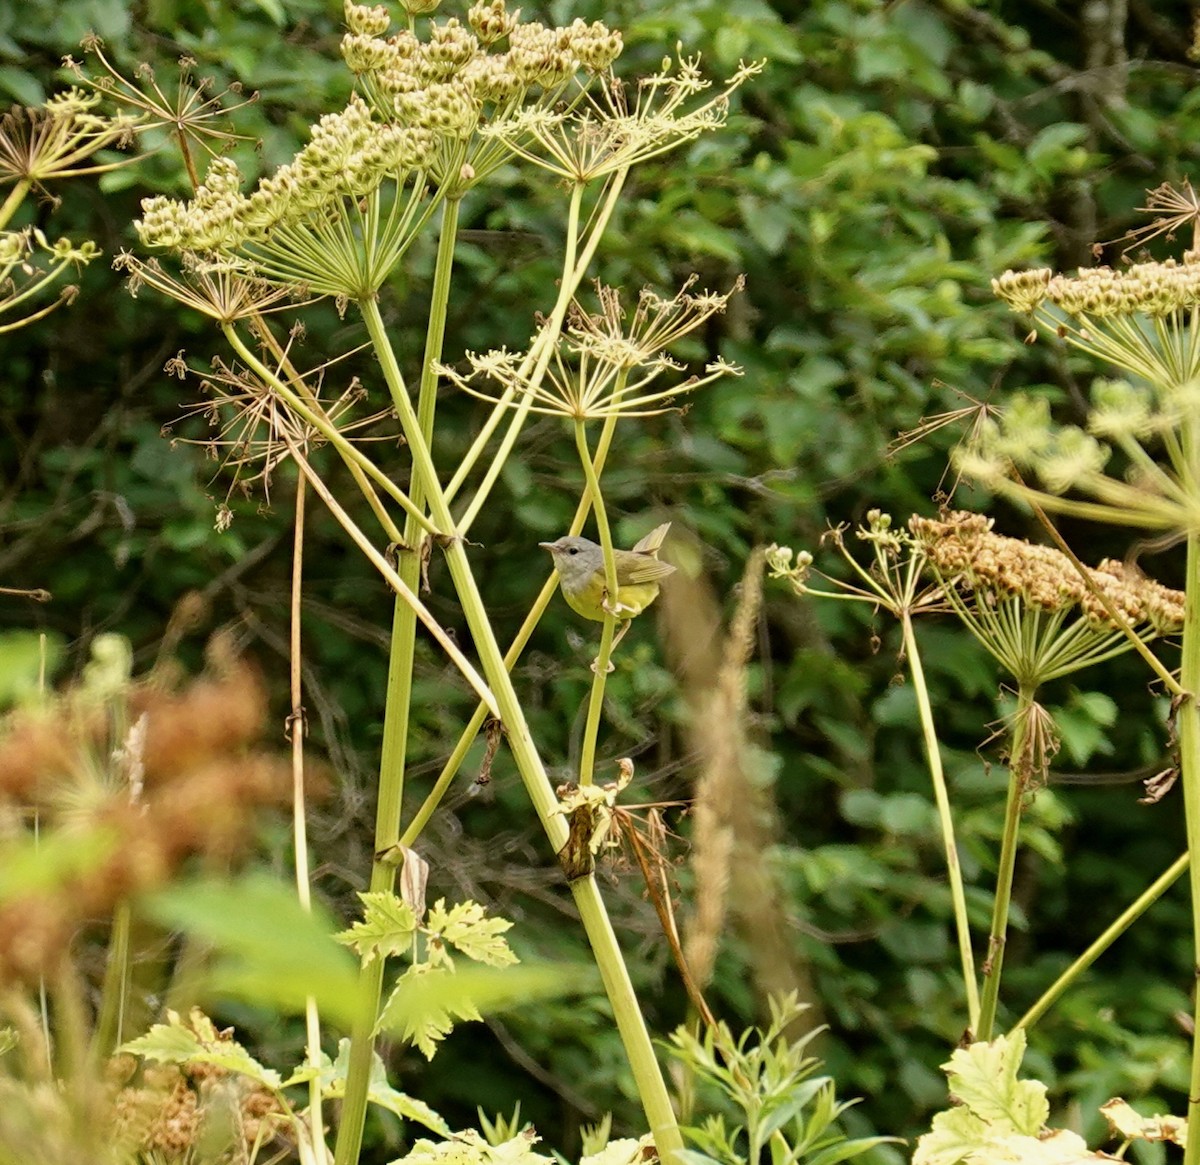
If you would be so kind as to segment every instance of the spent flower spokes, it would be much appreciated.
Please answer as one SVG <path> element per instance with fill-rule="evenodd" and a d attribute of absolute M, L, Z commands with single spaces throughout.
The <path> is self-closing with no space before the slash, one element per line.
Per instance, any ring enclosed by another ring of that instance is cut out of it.
<path fill-rule="evenodd" d="M 123 249 L 113 260 L 113 268 L 128 273 L 127 289 L 134 299 L 145 285 L 222 324 L 230 324 L 240 320 L 256 320 L 265 315 L 292 307 L 302 306 L 309 300 L 296 300 L 303 288 L 271 283 L 256 276 L 252 264 L 233 256 L 211 259 L 186 251 L 180 255 L 181 275 L 177 277 L 166 270 L 156 258 L 144 259 Z"/>
<path fill-rule="evenodd" d="M 83 51 L 100 63 L 103 73 L 99 77 L 87 73 L 79 62 L 68 56 L 62 63 L 98 96 L 103 96 L 136 111 L 133 129 L 140 135 L 157 130 L 167 130 L 180 148 L 193 188 L 200 184 L 192 152 L 194 145 L 213 157 L 233 143 L 251 139 L 224 127 L 237 111 L 259 100 L 257 91 L 244 96 L 240 84 L 235 82 L 222 92 L 214 93 L 211 79 L 194 76 L 195 60 L 184 55 L 177 62 L 173 93 L 161 85 L 152 66 L 144 62 L 136 67 L 133 80 L 124 76 L 106 56 L 102 39 L 92 33 L 82 43 Z"/>
<path fill-rule="evenodd" d="M 481 132 L 504 140 L 515 154 L 571 183 L 582 184 L 617 173 L 658 156 L 726 124 L 730 94 L 763 68 L 762 62 L 742 63 L 717 94 L 689 108 L 689 100 L 712 85 L 699 70 L 699 57 L 679 57 L 676 64 L 667 57 L 658 73 L 637 80 L 635 99 L 630 104 L 627 86 L 608 74 L 597 95 L 590 89 L 577 107 L 560 112 L 535 106 L 485 128 Z"/>
<path fill-rule="evenodd" d="M 45 183 L 55 180 L 105 172 L 127 163 L 127 159 L 101 163 L 90 160 L 96 152 L 107 147 L 125 147 L 131 142 L 137 119 L 126 116 L 106 117 L 95 112 L 102 98 L 74 86 L 49 98 L 41 108 L 14 107 L 0 118 L 0 185 L 15 184 L 19 187 L 44 189 Z"/>
<path fill-rule="evenodd" d="M 925 555 L 919 542 L 903 527 L 894 527 L 891 515 L 873 508 L 867 515 L 867 522 L 855 529 L 855 538 L 871 547 L 871 561 L 866 567 L 847 549 L 844 526 L 832 526 L 821 536 L 821 543 L 830 542 L 850 567 L 858 582 L 818 572 L 834 589 L 817 588 L 808 581 L 814 559 L 810 552 L 774 545 L 767 550 L 767 562 L 772 578 L 785 579 L 797 594 L 864 602 L 884 609 L 896 616 L 943 612 L 949 609 L 939 583 L 926 583 L 924 577 Z"/>
<path fill-rule="evenodd" d="M 739 278 L 728 293 L 691 293 L 694 277 L 670 300 L 644 288 L 629 319 L 617 289 L 596 284 L 599 312 L 590 314 L 576 300 L 543 375 L 537 382 L 526 379 L 527 357 L 501 349 L 482 354 L 466 353 L 471 370 L 466 376 L 449 365 L 439 364 L 438 372 L 464 391 L 507 408 L 527 407 L 540 414 L 564 416 L 576 421 L 614 416 L 653 416 L 674 407 L 674 399 L 727 375 L 742 375 L 739 367 L 719 358 L 707 363 L 702 374 L 690 376 L 660 387 L 655 385 L 661 376 L 681 374 L 686 368 L 663 350 L 724 309 L 732 295 L 741 290 L 745 281 Z M 476 379 L 487 379 L 500 387 L 498 394 L 476 386 Z"/>
<path fill-rule="evenodd" d="M 329 367 L 361 350 L 357 348 L 302 374 L 295 370 L 290 353 L 299 330 L 293 329 L 278 356 L 274 384 L 241 365 L 214 358 L 211 372 L 201 375 L 200 388 L 208 399 L 185 407 L 184 418 L 202 417 L 217 434 L 202 438 L 172 437 L 173 441 L 204 446 L 210 458 L 220 461 L 219 471 L 231 471 L 232 477 L 218 521 L 226 527 L 231 517 L 228 504 L 236 490 L 246 497 L 256 485 L 261 488 L 266 505 L 270 503 L 270 489 L 274 471 L 298 449 L 308 451 L 327 443 L 327 429 L 345 436 L 362 431 L 393 415 L 389 408 L 366 416 L 351 416 L 368 395 L 356 376 L 335 398 L 323 400 L 321 390 Z M 310 412 L 323 422 L 321 427 L 300 416 L 289 402 L 281 398 L 275 384 L 284 379 L 304 398 Z M 168 362 L 166 370 L 182 379 L 193 372 L 180 354 Z"/>
<path fill-rule="evenodd" d="M 44 317 L 60 306 L 73 302 L 79 290 L 76 284 L 62 285 L 54 301 L 36 309 L 30 302 L 56 283 L 70 270 L 84 266 L 100 254 L 100 248 L 89 239 L 77 246 L 64 237 L 51 243 L 38 228 L 26 228 L 20 231 L 0 231 L 0 318 L 19 309 L 26 313 L 0 325 L 0 334 L 15 330 Z"/>

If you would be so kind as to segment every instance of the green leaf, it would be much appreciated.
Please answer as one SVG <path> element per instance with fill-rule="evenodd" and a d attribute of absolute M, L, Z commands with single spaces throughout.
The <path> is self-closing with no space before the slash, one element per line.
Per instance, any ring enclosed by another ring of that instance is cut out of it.
<path fill-rule="evenodd" d="M 519 961 L 501 934 L 511 928 L 512 922 L 502 918 L 488 918 L 485 909 L 477 903 L 469 901 L 457 904 L 447 912 L 442 899 L 428 913 L 426 929 L 431 938 L 439 936 L 471 959 L 496 967 L 509 966 Z"/>
<path fill-rule="evenodd" d="M 437 1044 L 453 1027 L 454 1019 L 480 1019 L 483 1013 L 506 1009 L 536 1000 L 568 995 L 593 992 L 597 987 L 595 968 L 572 965 L 543 964 L 503 968 L 467 966 L 457 970 L 444 967 L 414 966 L 400 977 L 380 1016 L 376 1029 L 399 1035 L 414 1042 L 430 1059 Z"/>
<path fill-rule="evenodd" d="M 444 1137 L 452 1136 L 452 1130 L 443 1118 L 428 1104 L 394 1088 L 388 1083 L 385 1065 L 379 1055 L 373 1052 L 369 1077 L 368 1101 L 403 1119 L 413 1121 Z M 343 1097 L 349 1068 L 350 1040 L 344 1039 L 339 1042 L 338 1059 L 332 1063 L 324 1056 L 326 1066 L 321 1074 L 323 1095 L 334 1099 Z"/>
<path fill-rule="evenodd" d="M 338 941 L 353 948 L 362 958 L 364 965 L 369 964 L 375 957 L 385 958 L 406 953 L 411 950 L 417 927 L 417 919 L 411 907 L 396 895 L 388 891 L 360 892 L 359 897 L 364 907 L 364 917 L 362 921 L 355 922 L 349 930 L 341 932 L 335 936 Z"/>
<path fill-rule="evenodd" d="M 248 1054 L 245 1048 L 227 1036 L 219 1035 L 210 1021 L 202 1013 L 194 1012 L 187 1024 L 176 1013 L 169 1013 L 169 1023 L 153 1025 L 148 1033 L 123 1045 L 119 1050 L 161 1062 L 181 1064 L 192 1063 L 208 1063 L 251 1079 L 275 1092 L 282 1086 L 279 1073 L 265 1067 Z"/>
<path fill-rule="evenodd" d="M 225 994 L 292 1014 L 302 1013 L 308 997 L 315 997 L 323 1014 L 348 1029 L 355 1018 L 359 976 L 352 958 L 334 942 L 332 921 L 319 906 L 309 913 L 300 906 L 292 888 L 265 875 L 254 874 L 235 880 L 201 879 L 167 888 L 141 900 L 144 911 L 160 923 L 202 939 L 219 956 L 206 985 L 211 995 Z"/>

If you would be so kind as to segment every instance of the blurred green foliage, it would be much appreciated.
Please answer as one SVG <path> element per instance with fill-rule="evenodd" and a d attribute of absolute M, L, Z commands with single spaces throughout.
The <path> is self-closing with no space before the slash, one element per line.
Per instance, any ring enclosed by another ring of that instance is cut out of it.
<path fill-rule="evenodd" d="M 814 549 L 826 523 L 852 522 L 876 505 L 902 517 L 954 488 L 946 453 L 962 431 L 950 425 L 898 450 L 891 443 L 927 418 L 1033 384 L 1051 387 L 1067 411 L 1079 408 L 1081 364 L 1046 345 L 1029 348 L 988 282 L 1008 266 L 1079 264 L 1134 225 L 1146 188 L 1190 174 L 1197 156 L 1195 71 L 1189 61 L 1190 11 L 1184 3 L 1052 6 L 996 0 L 774 0 L 556 0 L 552 18 L 600 17 L 625 30 L 629 61 L 654 64 L 679 41 L 721 76 L 742 58 L 769 57 L 769 69 L 740 95 L 729 129 L 637 175 L 596 272 L 606 281 L 671 291 L 694 269 L 717 290 L 745 271 L 748 291 L 679 356 L 698 364 L 720 352 L 746 373 L 619 438 L 610 461 L 608 503 L 620 518 L 662 513 L 703 541 L 702 572 L 721 595 L 731 595 L 750 547 L 775 540 Z M 170 650 L 195 663 L 213 629 L 228 626 L 277 679 L 284 712 L 290 483 L 281 477 L 270 500 L 236 501 L 233 528 L 214 532 L 214 504 L 228 490 L 199 446 L 163 440 L 192 391 L 160 371 L 181 348 L 202 362 L 219 349 L 197 320 L 147 294 L 132 301 L 101 262 L 86 271 L 80 301 L 37 326 L 4 337 L 0 399 L 0 583 L 52 591 L 47 605 L 0 594 L 0 690 L 11 699 L 41 664 L 27 636 L 45 631 L 51 672 L 75 669 L 97 633 L 120 630 L 148 663 L 170 627 Z M 912 1136 L 945 1101 L 939 1065 L 962 1032 L 946 888 L 910 692 L 899 683 L 896 630 L 851 611 L 800 603 L 770 591 L 751 682 L 760 778 L 777 801 L 783 831 L 771 858 L 788 893 L 788 939 L 811 972 L 829 1034 L 815 1046 L 846 1096 L 865 1096 L 845 1117 L 851 1128 Z M 260 141 L 262 168 L 288 157 L 311 121 L 346 98 L 350 83 L 337 55 L 341 8 L 323 0 L 237 0 L 215 3 L 26 0 L 0 9 L 0 88 L 14 101 L 35 102 L 66 80 L 57 63 L 91 29 L 125 70 L 152 59 L 165 84 L 181 54 L 220 89 L 236 81 L 262 98 L 239 112 L 238 130 Z M 372 770 L 379 739 L 390 599 L 322 510 L 311 510 L 305 652 L 313 748 L 327 752 L 337 779 L 315 822 L 320 894 L 345 913 L 369 863 Z M 1138 784 L 1055 785 L 1035 800 L 1019 869 L 1007 973 L 1012 1018 L 1183 846 L 1180 812 L 1136 803 Z M 1033 1032 L 1026 1066 L 1087 1116 L 1111 1093 L 1167 1110 L 1186 1076 L 1186 1045 L 1173 1020 L 1192 984 L 1185 892 L 1176 887 Z M 416 1079 L 411 1055 L 393 1061 L 402 1083 L 459 1125 L 517 1099 L 550 1143 L 569 1149 L 581 1123 L 608 1109 L 635 1125 L 630 1082 L 611 1026 L 584 1005 L 547 1002 L 452 1041 Z M 504 751 L 486 790 L 464 777 L 429 838 L 434 883 L 514 917 L 516 950 L 577 962 L 581 944 Z M 561 192 L 514 171 L 468 203 L 446 352 L 525 342 L 560 220 Z M 976 919 L 984 923 L 1004 795 L 987 740 L 1004 707 L 994 669 L 974 642 L 948 624 L 920 625 Z M 562 430 L 550 421 L 532 425 L 472 537 L 495 622 L 515 628 L 532 593 L 537 540 L 560 534 L 583 484 Z M 649 618 L 621 647 L 601 760 L 634 754 L 642 788 L 661 800 L 689 795 L 685 701 Z M 1064 717 L 1060 768 L 1135 774 L 1165 767 L 1164 708 L 1128 660 L 1048 694 Z M 588 634 L 557 601 L 518 669 L 532 725 L 548 761 L 567 775 L 587 681 Z M 145 193 L 184 191 L 187 178 L 162 158 L 49 192 L 35 216 L 114 252 L 135 243 L 129 225 Z M 639 989 L 659 1031 L 684 1017 L 683 996 L 634 877 L 619 877 L 610 894 Z M 415 783 L 432 779 L 471 704 L 433 651 L 421 663 L 412 752 Z M 730 941 L 718 961 L 712 1001 L 736 1026 L 763 1016 L 745 972 L 756 951 Z M 433 254 L 419 249 L 388 313 L 401 350 L 417 351 Z M 308 312 L 301 351 L 314 363 L 363 339 L 330 312 Z M 446 395 L 439 422 L 468 444 L 478 415 L 471 399 Z M 259 1015 L 260 1059 L 297 1046 L 296 1034 Z M 1128 548 L 1078 526 L 1066 532 L 1085 561 Z M 1170 549 L 1142 558 L 1166 582 L 1179 570 Z M 1032 534 L 1027 517 L 996 509 L 1004 533 Z M 457 613 L 439 597 L 435 562 L 433 612 L 457 628 Z M 376 1129 L 381 1161 L 394 1130 Z M 988 504 L 962 487 L 956 501 Z"/>

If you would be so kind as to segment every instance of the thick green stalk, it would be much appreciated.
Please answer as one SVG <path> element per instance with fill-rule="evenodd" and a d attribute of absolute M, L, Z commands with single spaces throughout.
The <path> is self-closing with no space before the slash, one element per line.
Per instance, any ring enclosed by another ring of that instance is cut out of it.
<path fill-rule="evenodd" d="M 1200 707 L 1197 703 L 1197 695 L 1200 691 L 1200 534 L 1194 529 L 1188 533 L 1187 551 L 1185 615 L 1180 664 L 1180 682 L 1185 694 L 1178 706 L 1177 723 L 1181 785 L 1183 793 L 1188 847 L 1190 853 L 1200 855 Z M 1195 1018 L 1187 1113 L 1191 1128 L 1200 1128 L 1200 992 L 1193 990 L 1193 1002 Z M 1192 861 L 1189 868 L 1196 974 L 1200 977 L 1200 861 Z M 1200 1137 L 1189 1138 L 1184 1157 L 1184 1165 L 1200 1165 Z M 1196 445 L 1191 432 L 1184 432 L 1184 445 L 1194 457 Z"/>
<path fill-rule="evenodd" d="M 979 1021 L 980 1005 L 961 867 L 956 842 L 953 820 L 934 722 L 920 654 L 916 640 L 910 611 L 906 607 L 900 613 L 905 653 L 913 683 L 939 819 L 952 898 L 953 910 L 967 1005 L 969 1031 L 976 1032 Z"/>
<path fill-rule="evenodd" d="M 416 617 L 411 605 L 398 594 L 394 606 L 383 727 L 371 889 L 392 891 L 397 868 L 393 862 L 380 860 L 399 840 L 411 702 L 411 685 L 415 655 Z M 360 974 L 361 1007 L 352 1033 L 346 1087 L 335 1153 L 335 1165 L 353 1165 L 361 1150 L 374 1046 L 374 1030 L 382 997 L 384 961 L 376 958 Z M 417 426 L 427 446 L 431 443 L 435 419 L 436 385 L 434 366 L 442 351 L 460 204 L 456 199 L 444 202 L 418 402 Z M 400 577 L 414 594 L 420 585 L 420 554 L 411 550 L 401 553 L 397 567 Z M 407 547 L 416 547 L 422 533 L 414 513 L 407 514 L 402 540 Z M 425 482 L 414 473 L 409 495 L 417 515 L 425 508 Z"/>
<path fill-rule="evenodd" d="M 0 209 L 0 230 L 4 230 L 15 212 L 31 189 L 32 183 L 30 179 L 26 178 L 16 182 Z"/>
<path fill-rule="evenodd" d="M 1100 934 L 1085 951 L 1074 960 L 1015 1025 L 1014 1029 L 1032 1027 L 1057 1000 L 1097 959 L 1119 937 L 1188 869 L 1189 853 L 1185 852 Z"/>
<path fill-rule="evenodd" d="M 401 844 L 410 847 L 429 821 L 459 769 L 487 716 L 487 708 L 481 703 L 477 708 L 426 798 L 401 837 Z M 557 588 L 557 575 L 552 571 L 539 593 L 504 657 L 505 666 L 510 671 L 526 645 Z M 610 414 L 605 420 L 593 462 L 593 472 L 597 480 L 602 472 L 616 427 L 616 414 Z M 570 536 L 581 532 L 591 505 L 591 492 L 585 490 L 568 530 Z"/>
<path fill-rule="evenodd" d="M 428 492 L 429 511 L 435 523 L 452 539 L 444 552 L 447 564 L 490 689 L 495 697 L 510 748 L 528 795 L 556 854 L 568 841 L 568 827 L 531 735 L 467 558 L 463 541 L 456 533 L 448 503 L 437 482 L 427 444 L 420 431 L 376 303 L 370 300 L 359 305 L 398 412 L 413 459 L 414 477 L 422 477 Z M 661 1131 L 657 1142 L 663 1155 L 683 1146 L 673 1115 L 668 1094 L 644 1025 L 629 1022 L 627 1013 L 640 1010 L 627 975 L 615 973 L 615 965 L 624 962 L 597 890 L 590 892 L 576 891 L 588 903 L 583 922 L 594 951 L 603 952 L 605 981 L 647 1117 L 653 1127 Z"/>
<path fill-rule="evenodd" d="M 623 959 L 594 876 L 590 875 L 571 882 L 572 892 L 591 945 L 639 1091 L 648 1123 L 661 1159 L 669 1165 L 678 1160 L 676 1154 L 684 1148 L 682 1138 L 657 1059 Z"/>
<path fill-rule="evenodd" d="M 978 1028 L 975 1034 L 978 1040 L 985 1041 L 992 1039 L 1003 962 L 1023 800 L 1028 790 L 1029 765 L 1024 755 L 1028 736 L 1029 712 L 1033 704 L 1033 690 L 1023 683 L 1019 687 L 1015 723 L 1011 745 L 1008 789 L 994 903 L 985 964 Z"/>

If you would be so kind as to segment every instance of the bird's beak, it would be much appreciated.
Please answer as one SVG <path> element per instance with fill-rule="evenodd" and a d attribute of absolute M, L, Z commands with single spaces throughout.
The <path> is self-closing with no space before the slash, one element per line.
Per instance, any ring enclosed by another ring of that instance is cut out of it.
<path fill-rule="evenodd" d="M 556 544 L 552 542 L 538 542 L 539 547 L 552 551 L 556 548 Z"/>

